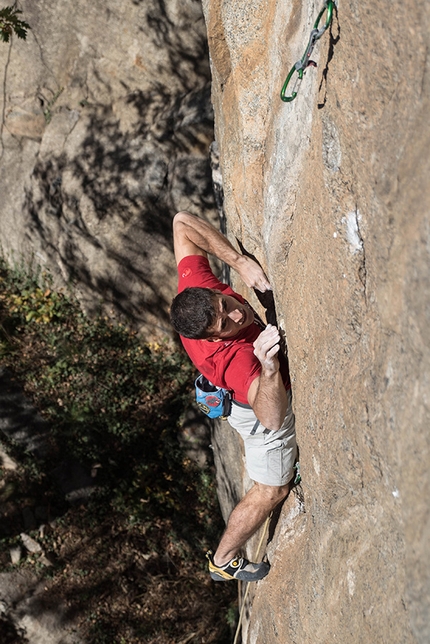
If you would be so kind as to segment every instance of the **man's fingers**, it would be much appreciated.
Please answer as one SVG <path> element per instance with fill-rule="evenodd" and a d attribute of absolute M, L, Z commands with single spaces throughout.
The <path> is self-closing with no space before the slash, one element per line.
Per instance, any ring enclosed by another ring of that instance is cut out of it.
<path fill-rule="evenodd" d="M 263 332 L 260 334 L 259 339 L 261 339 L 262 343 L 272 343 L 280 341 L 280 336 L 279 331 L 275 325 L 268 324 Z"/>
<path fill-rule="evenodd" d="M 273 358 L 278 352 L 280 348 L 280 336 L 278 328 L 269 324 L 263 332 L 259 336 L 254 343 L 254 354 L 261 360 L 265 360 Z"/>
<path fill-rule="evenodd" d="M 264 292 L 267 290 L 272 290 L 270 283 L 265 274 L 262 270 L 260 270 L 260 274 L 256 280 L 255 287 L 258 291 Z"/>
<path fill-rule="evenodd" d="M 280 348 L 279 342 L 274 344 L 271 343 L 267 345 L 259 348 L 257 346 L 254 350 L 254 354 L 261 360 L 265 360 L 273 358 L 278 352 Z"/>
<path fill-rule="evenodd" d="M 272 290 L 272 288 L 270 284 L 267 280 L 263 280 L 258 283 L 255 286 L 256 289 L 263 293 L 269 290 Z"/>
<path fill-rule="evenodd" d="M 275 338 L 277 342 L 280 338 L 279 331 L 274 325 L 268 324 L 264 330 L 260 334 L 254 343 L 254 346 L 261 344 L 262 346 L 266 342 L 273 342 Z"/>
<path fill-rule="evenodd" d="M 277 342 L 266 354 L 267 358 L 271 358 L 279 352 L 280 346 Z"/>
<path fill-rule="evenodd" d="M 261 292 L 265 292 L 268 290 L 272 290 L 270 283 L 265 276 L 261 277 L 257 278 L 259 279 L 244 279 L 245 283 L 251 288 L 253 288 Z"/>

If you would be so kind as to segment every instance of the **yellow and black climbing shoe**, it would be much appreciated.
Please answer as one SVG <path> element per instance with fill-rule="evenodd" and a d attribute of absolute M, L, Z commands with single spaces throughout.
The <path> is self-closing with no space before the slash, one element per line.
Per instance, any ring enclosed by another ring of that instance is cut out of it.
<path fill-rule="evenodd" d="M 270 569 L 270 565 L 266 562 L 257 563 L 253 563 L 241 557 L 235 557 L 227 563 L 222 566 L 218 566 L 214 563 L 213 552 L 209 550 L 206 554 L 209 564 L 209 571 L 212 579 L 216 581 L 222 581 L 237 580 L 249 582 L 250 581 L 257 581 L 265 577 L 268 573 Z"/>

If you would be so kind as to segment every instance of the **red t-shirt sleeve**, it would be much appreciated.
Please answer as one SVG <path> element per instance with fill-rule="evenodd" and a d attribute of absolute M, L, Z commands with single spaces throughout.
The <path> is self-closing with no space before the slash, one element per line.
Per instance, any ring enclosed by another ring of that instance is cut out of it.
<path fill-rule="evenodd" d="M 207 258 L 199 255 L 191 255 L 183 258 L 178 265 L 178 293 L 189 287 L 197 287 L 217 289 L 224 291 L 227 285 L 223 284 L 216 278 L 211 269 Z"/>

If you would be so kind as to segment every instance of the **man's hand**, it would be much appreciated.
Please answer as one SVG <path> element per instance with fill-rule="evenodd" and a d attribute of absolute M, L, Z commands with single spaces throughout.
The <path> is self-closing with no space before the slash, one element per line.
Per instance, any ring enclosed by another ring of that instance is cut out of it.
<path fill-rule="evenodd" d="M 264 372 L 268 375 L 276 373 L 279 369 L 279 361 L 277 355 L 280 348 L 280 335 L 278 330 L 275 326 L 268 324 L 258 337 L 253 344 L 254 348 L 254 355 L 257 357 L 261 364 Z"/>
<path fill-rule="evenodd" d="M 268 290 L 272 290 L 271 286 L 264 272 L 257 262 L 246 256 L 241 256 L 237 261 L 235 268 L 244 282 L 248 287 L 257 289 L 261 292 L 264 292 Z"/>
<path fill-rule="evenodd" d="M 279 430 L 282 425 L 288 405 L 288 399 L 284 384 L 279 369 L 279 361 L 277 355 L 280 348 L 280 335 L 277 328 L 269 324 L 266 328 L 258 337 L 254 343 L 254 353 L 262 365 L 262 370 L 259 376 L 252 381 L 248 391 L 248 401 L 261 424 L 265 427 L 275 431 Z"/>

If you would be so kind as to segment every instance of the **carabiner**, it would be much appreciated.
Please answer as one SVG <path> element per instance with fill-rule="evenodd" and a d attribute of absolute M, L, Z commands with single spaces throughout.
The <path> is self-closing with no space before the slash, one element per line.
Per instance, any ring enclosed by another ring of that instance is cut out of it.
<path fill-rule="evenodd" d="M 320 12 L 314 25 L 314 29 L 318 29 L 318 25 L 321 18 L 325 11 L 327 10 L 327 15 L 325 25 L 320 31 L 319 39 L 324 32 L 329 26 L 331 22 L 332 18 L 334 4 L 334 0 L 326 0 L 325 5 Z"/>
<path fill-rule="evenodd" d="M 310 35 L 307 47 L 301 59 L 294 64 L 289 73 L 285 81 L 280 94 L 281 101 L 290 102 L 295 99 L 297 95 L 297 91 L 292 91 L 291 96 L 285 96 L 286 90 L 289 83 L 294 72 L 298 71 L 298 78 L 296 82 L 302 80 L 304 72 L 308 66 L 316 66 L 316 63 L 310 59 L 311 54 L 317 42 L 329 26 L 331 22 L 333 13 L 334 0 L 326 0 L 324 6 L 318 15 Z M 321 18 L 325 11 L 327 11 L 327 15 L 325 25 L 320 29 L 317 29 Z"/>
<path fill-rule="evenodd" d="M 281 100 L 285 102 L 290 102 L 295 99 L 297 95 L 297 91 L 292 90 L 291 96 L 284 96 L 288 85 L 294 72 L 297 71 L 298 77 L 296 80 L 296 84 L 303 79 L 303 74 L 302 61 L 300 60 L 295 63 L 291 69 L 285 81 L 280 94 Z"/>

